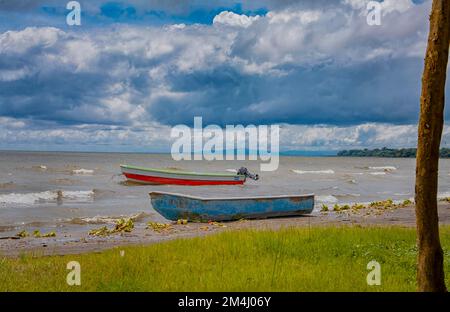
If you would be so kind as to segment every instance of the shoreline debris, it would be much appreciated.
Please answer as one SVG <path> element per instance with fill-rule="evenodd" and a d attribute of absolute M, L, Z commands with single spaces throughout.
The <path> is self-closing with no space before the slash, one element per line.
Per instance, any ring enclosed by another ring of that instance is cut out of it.
<path fill-rule="evenodd" d="M 104 236 L 117 233 L 130 232 L 134 229 L 134 222 L 132 218 L 126 219 L 122 218 L 118 220 L 117 219 L 114 229 L 109 229 L 105 226 L 104 226 L 100 228 L 91 230 L 88 234 L 92 236 Z"/>

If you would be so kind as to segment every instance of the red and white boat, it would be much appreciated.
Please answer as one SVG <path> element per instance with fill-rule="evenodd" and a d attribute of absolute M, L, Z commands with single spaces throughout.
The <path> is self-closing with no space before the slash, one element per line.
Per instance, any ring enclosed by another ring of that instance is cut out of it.
<path fill-rule="evenodd" d="M 234 185 L 243 184 L 246 180 L 247 177 L 257 180 L 259 175 L 252 175 L 245 168 L 241 168 L 236 174 L 224 173 L 205 173 L 189 172 L 173 170 L 146 168 L 126 165 L 120 165 L 122 173 L 128 180 L 136 183 L 151 184 L 164 184 L 187 185 L 195 186 L 202 185 Z"/>

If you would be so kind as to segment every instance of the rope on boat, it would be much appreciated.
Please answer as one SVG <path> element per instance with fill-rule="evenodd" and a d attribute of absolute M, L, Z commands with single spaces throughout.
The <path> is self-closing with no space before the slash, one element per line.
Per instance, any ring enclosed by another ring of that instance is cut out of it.
<path fill-rule="evenodd" d="M 258 174 L 254 174 L 250 173 L 248 169 L 244 167 L 241 167 L 237 172 L 238 175 L 244 175 L 249 178 L 255 180 L 255 181 L 259 179 L 259 175 Z"/>

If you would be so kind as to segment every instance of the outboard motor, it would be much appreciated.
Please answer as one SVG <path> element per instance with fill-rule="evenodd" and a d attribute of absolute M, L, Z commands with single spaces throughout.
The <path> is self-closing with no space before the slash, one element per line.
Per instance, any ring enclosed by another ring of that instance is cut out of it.
<path fill-rule="evenodd" d="M 238 175 L 244 175 L 249 178 L 255 180 L 255 181 L 259 179 L 259 175 L 257 174 L 253 174 L 249 172 L 247 168 L 243 167 L 241 167 L 237 172 Z"/>

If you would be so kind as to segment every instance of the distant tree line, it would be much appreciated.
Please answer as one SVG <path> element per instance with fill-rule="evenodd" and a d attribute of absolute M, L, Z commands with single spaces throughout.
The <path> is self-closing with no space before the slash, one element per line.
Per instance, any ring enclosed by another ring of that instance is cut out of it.
<path fill-rule="evenodd" d="M 415 148 L 409 148 L 393 149 L 384 147 L 380 149 L 364 149 L 342 150 L 337 153 L 338 156 L 357 157 L 384 157 L 405 158 L 412 158 L 416 157 L 416 153 L 417 149 Z M 441 148 L 440 151 L 440 158 L 450 158 L 450 148 Z"/>

